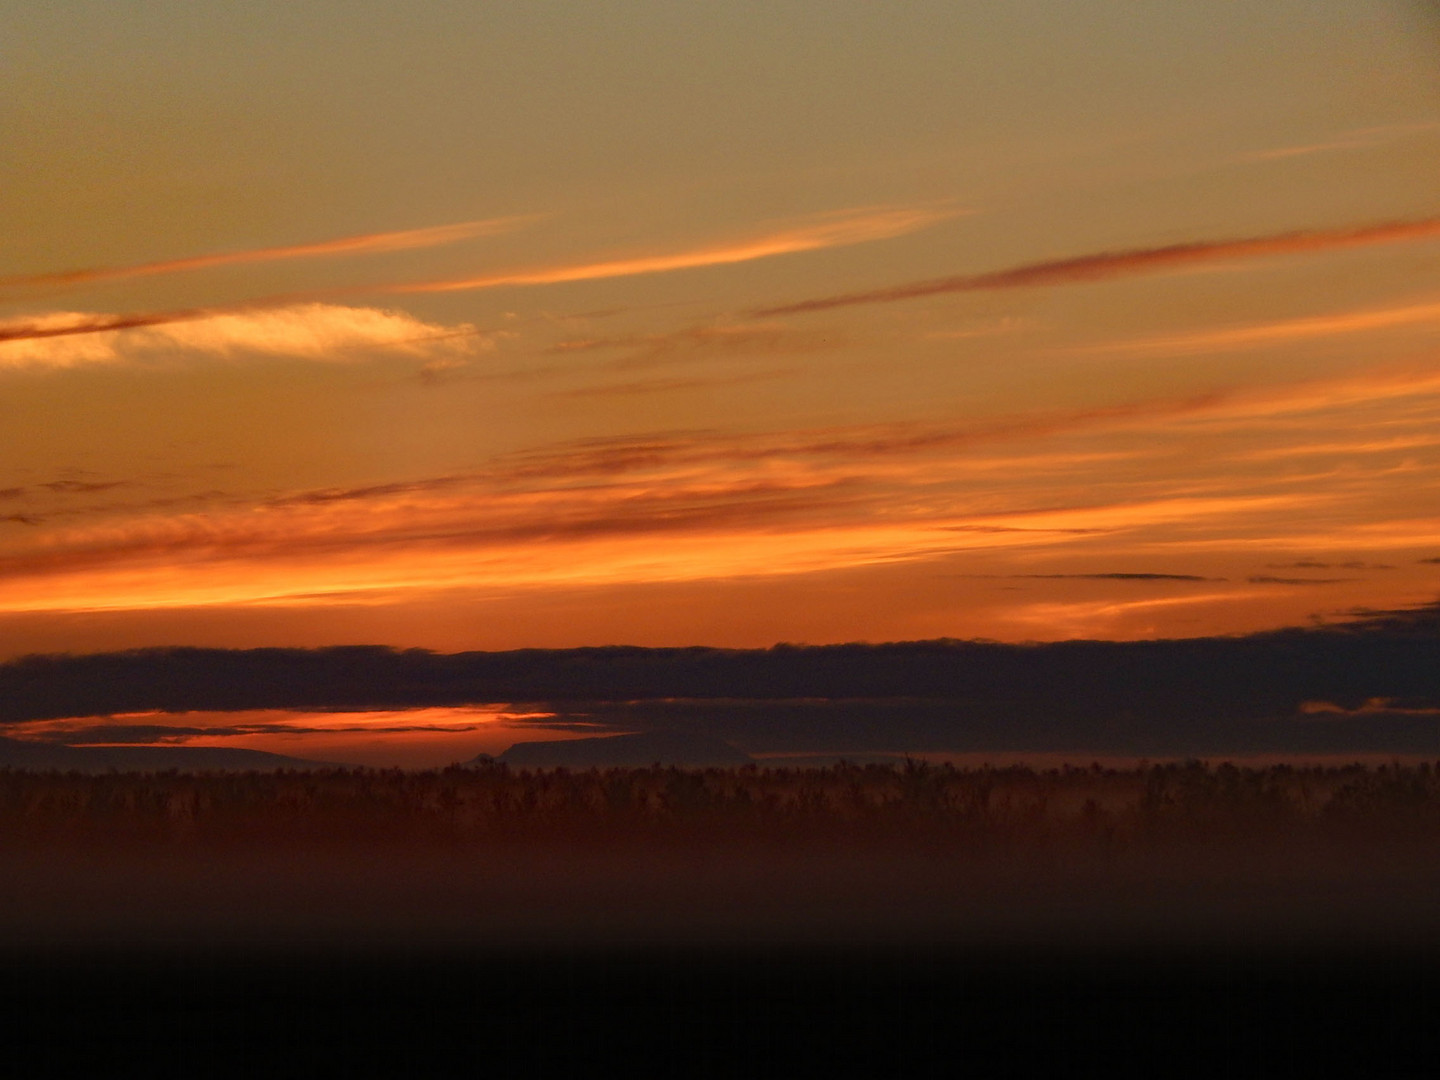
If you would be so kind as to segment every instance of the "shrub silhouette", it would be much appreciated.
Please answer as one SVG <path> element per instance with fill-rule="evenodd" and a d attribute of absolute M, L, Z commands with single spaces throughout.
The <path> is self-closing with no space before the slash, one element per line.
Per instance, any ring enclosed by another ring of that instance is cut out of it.
<path fill-rule="evenodd" d="M 531 771 L 494 764 L 421 772 L 351 769 L 299 772 L 66 774 L 0 770 L 0 846 L 121 841 L 270 843 L 282 839 L 353 844 L 373 841 L 503 843 L 537 837 L 616 840 L 679 835 L 764 843 L 786 837 L 838 840 L 903 836 L 953 844 L 1137 843 L 1302 836 L 1440 838 L 1440 771 L 1430 765 L 1243 768 L 1192 763 L 1124 769 L 957 768 L 911 761 L 902 766 L 841 764 L 825 768 L 631 768 Z"/>

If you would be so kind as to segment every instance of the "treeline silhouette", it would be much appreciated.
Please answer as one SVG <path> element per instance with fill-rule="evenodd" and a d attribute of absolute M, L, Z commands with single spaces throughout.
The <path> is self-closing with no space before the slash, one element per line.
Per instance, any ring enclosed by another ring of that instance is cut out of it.
<path fill-rule="evenodd" d="M 283 839 L 352 845 L 383 842 L 500 843 L 535 840 L 734 840 L 747 843 L 894 838 L 940 842 L 1039 845 L 1077 841 L 1113 846 L 1155 842 L 1315 838 L 1440 839 L 1440 765 L 1238 767 L 1194 762 L 1125 768 L 959 768 L 911 761 L 902 766 L 841 764 L 824 768 L 517 770 L 494 764 L 421 772 L 352 769 L 294 772 L 77 774 L 0 770 L 0 848 L 48 847 L 59 841 L 110 843 L 119 841 L 271 843 Z"/>

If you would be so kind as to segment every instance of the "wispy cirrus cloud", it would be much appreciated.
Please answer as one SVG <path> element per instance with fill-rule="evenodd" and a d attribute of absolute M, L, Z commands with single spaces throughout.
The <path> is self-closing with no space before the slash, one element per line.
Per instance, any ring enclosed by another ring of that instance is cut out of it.
<path fill-rule="evenodd" d="M 1392 564 L 1381 564 L 1358 561 L 1350 561 L 1338 563 L 1323 562 L 1312 560 L 1298 560 L 1293 562 L 1281 564 L 1268 564 L 1267 569 L 1285 569 L 1294 570 L 1298 569 L 1321 570 L 1339 569 L 1350 570 L 1393 570 L 1398 568 Z"/>
<path fill-rule="evenodd" d="M 794 374 L 792 369 L 773 369 L 725 375 L 701 376 L 670 378 L 655 378 L 591 384 L 564 390 L 549 391 L 546 396 L 554 398 L 567 398 L 626 397 L 640 395 L 672 393 L 740 385 L 775 380 Z"/>
<path fill-rule="evenodd" d="M 1181 355 L 1249 349 L 1416 326 L 1440 327 L 1440 301 L 1280 320 L 1253 325 L 1107 343 L 1066 350 L 1077 353 L 1099 353 Z"/>
<path fill-rule="evenodd" d="M 897 485 L 831 475 L 764 481 L 753 475 L 709 474 L 655 488 L 647 477 L 627 485 L 507 492 L 481 489 L 453 497 L 417 497 L 285 507 L 251 506 L 159 520 L 143 519 L 53 532 L 45 542 L 0 558 L 4 611 L 105 610 L 222 604 L 336 602 L 373 593 L 387 602 L 406 592 L 475 587 L 497 589 L 776 576 L 928 558 L 947 553 L 1073 542 L 1080 538 L 1295 510 L 1316 502 L 1306 495 L 1166 498 L 1029 510 L 975 512 L 960 492 L 928 493 L 926 505 L 897 512 L 896 501 L 927 495 L 923 477 Z"/>
<path fill-rule="evenodd" d="M 1335 552 L 1348 562 L 1369 551 L 1426 551 L 1440 534 L 1434 515 L 1416 516 L 1413 496 L 1395 500 L 1396 483 L 1414 484 L 1413 474 L 1391 483 L 1391 503 L 1380 511 L 1370 506 L 1378 473 L 1347 473 L 1346 482 L 1317 486 L 1310 474 L 1250 477 L 1204 467 L 1177 479 L 1169 457 L 1158 467 L 1126 458 L 1136 445 L 1198 437 L 1208 442 L 1240 432 L 1332 429 L 1336 409 L 1407 394 L 1440 395 L 1440 373 L 1416 371 L 1129 402 L 1085 410 L 1056 410 L 962 423 L 898 424 L 765 432 L 681 431 L 581 440 L 499 455 L 481 469 L 407 480 L 261 496 L 240 494 L 165 507 L 108 504 L 8 534 L 0 561 L 0 611 L 134 610 L 217 605 L 385 604 L 451 589 L 573 588 L 782 576 L 944 559 L 1072 549 L 1171 566 L 1186 554 L 1203 560 L 1193 577 L 1214 577 L 1208 551 L 1294 559 L 1304 552 Z M 1005 457 L 1003 443 L 1040 444 L 1052 436 L 1059 441 Z M 1256 582 L 1243 595 L 1274 590 L 1275 582 Z"/>
<path fill-rule="evenodd" d="M 721 461 L 735 463 L 828 459 L 852 462 L 908 458 L 1075 433 L 1146 430 L 1186 420 L 1208 425 L 1244 423 L 1410 397 L 1425 398 L 1440 395 L 1440 367 L 1385 369 L 1349 376 L 1256 386 L 1225 387 L 1181 396 L 1148 398 L 1084 408 L 1039 410 L 959 423 L 903 422 L 745 435 L 708 431 L 687 431 L 588 439 L 514 453 L 494 463 L 495 474 L 513 482 L 599 480 L 654 469 L 692 469 Z M 1116 461 L 1116 453 L 1081 454 L 1079 461 Z M 1037 458 L 1053 468 L 1071 456 Z M 984 465 L 983 461 L 965 462 L 966 467 Z"/>
<path fill-rule="evenodd" d="M 245 354 L 259 354 L 320 361 L 346 360 L 373 350 L 398 351 L 424 357 L 484 347 L 489 341 L 472 326 L 442 326 L 422 321 L 406 313 L 370 307 L 309 303 L 267 309 L 198 314 L 191 320 L 150 322 L 119 319 L 106 323 L 107 317 L 81 313 L 59 312 L 31 319 L 35 334 L 7 333 L 0 325 L 0 370 L 61 368 L 146 361 L 177 355 L 223 357 Z M 82 333 L 62 333 L 78 324 L 96 328 Z M 58 337 L 45 335 L 51 327 L 63 331 Z"/>
<path fill-rule="evenodd" d="M 1025 264 L 998 271 L 925 280 L 889 287 L 820 297 L 756 310 L 750 314 L 762 317 L 800 314 L 853 306 L 906 301 L 935 295 L 1090 283 L 1189 268 L 1217 262 L 1288 255 L 1315 254 L 1363 247 L 1440 239 L 1440 217 L 1328 230 L 1296 231 L 1249 238 L 1196 242 L 1104 252 Z"/>
<path fill-rule="evenodd" d="M 1250 584 L 1261 584 L 1295 586 L 1333 585 L 1346 583 L 1355 580 L 1350 578 L 1306 578 L 1284 577 L 1265 575 L 1252 575 L 1246 579 Z"/>
<path fill-rule="evenodd" d="M 1421 434 L 1410 436 L 1391 436 L 1344 440 L 1326 439 L 1318 442 L 1290 444 L 1247 451 L 1230 455 L 1233 461 L 1261 461 L 1314 456 L 1333 455 L 1355 456 L 1388 453 L 1429 448 L 1440 444 L 1440 435 Z"/>
<path fill-rule="evenodd" d="M 1066 580 L 1122 581 L 1147 583 L 1152 582 L 1212 582 L 1220 579 L 1190 574 L 1143 572 L 1100 572 L 1098 573 L 1052 573 L 1018 574 L 1006 575 L 1013 579 Z"/>
<path fill-rule="evenodd" d="M 1331 138 L 1256 151 L 1243 155 L 1242 161 L 1275 161 L 1326 153 L 1365 150 L 1392 143 L 1407 138 L 1440 132 L 1440 122 L 1416 122 L 1384 125 L 1342 132 Z"/>
<path fill-rule="evenodd" d="M 958 210 L 925 207 L 872 209 L 835 214 L 817 222 L 785 228 L 759 236 L 683 250 L 649 253 L 607 260 L 575 262 L 461 278 L 387 286 L 384 291 L 395 293 L 421 293 L 477 290 L 516 286 L 536 286 L 663 273 L 748 262 L 772 257 L 894 238 L 911 233 L 959 215 Z"/>
<path fill-rule="evenodd" d="M 566 356 L 601 354 L 620 354 L 608 363 L 615 368 L 643 367 L 675 359 L 722 357 L 751 354 L 795 354 L 821 352 L 848 344 L 847 336 L 832 332 L 808 332 L 773 323 L 706 323 L 653 334 L 623 334 L 564 339 L 543 350 L 549 355 Z"/>
<path fill-rule="evenodd" d="M 535 216 L 511 216 L 415 229 L 370 233 L 317 242 L 214 253 L 114 267 L 100 267 L 0 278 L 0 289 L 71 286 L 207 269 L 224 266 L 278 261 L 378 254 L 446 245 L 478 237 L 511 231 L 535 220 Z"/>
<path fill-rule="evenodd" d="M 422 293 L 476 290 L 507 286 L 533 286 L 653 274 L 752 261 L 765 258 L 897 237 L 959 215 L 960 210 L 927 208 L 891 208 L 833 214 L 817 222 L 735 242 L 681 251 L 595 262 L 587 261 L 464 279 L 322 290 L 256 298 L 230 304 L 112 314 L 51 313 L 0 323 L 0 343 L 83 336 L 185 323 L 295 306 L 344 293 Z"/>

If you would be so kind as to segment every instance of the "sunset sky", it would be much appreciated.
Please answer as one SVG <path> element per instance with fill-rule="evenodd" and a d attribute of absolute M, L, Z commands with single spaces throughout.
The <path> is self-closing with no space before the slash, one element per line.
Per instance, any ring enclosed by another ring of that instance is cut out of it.
<path fill-rule="evenodd" d="M 256 0 L 243 4 L 0 1 L 0 656 L 156 645 L 291 646 L 370 643 L 452 650 L 616 644 L 764 646 L 779 642 L 1180 637 L 1249 631 L 1433 602 L 1440 586 L 1440 23 L 1421 3 L 1350 0 L 981 2 L 496 3 Z"/>

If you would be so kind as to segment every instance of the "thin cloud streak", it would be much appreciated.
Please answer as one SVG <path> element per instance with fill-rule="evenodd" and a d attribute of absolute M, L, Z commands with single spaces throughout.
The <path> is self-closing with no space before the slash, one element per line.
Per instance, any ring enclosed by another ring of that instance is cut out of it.
<path fill-rule="evenodd" d="M 0 289 L 69 286 L 206 269 L 222 266 L 288 260 L 378 254 L 446 245 L 485 235 L 492 235 L 516 229 L 536 219 L 534 215 L 505 217 L 415 229 L 372 233 L 307 244 L 289 245 L 211 254 L 116 267 L 91 268 L 0 279 Z"/>
<path fill-rule="evenodd" d="M 508 483 L 600 481 L 652 470 L 688 470 L 720 462 L 734 464 L 812 459 L 840 460 L 849 464 L 953 452 L 989 444 L 1078 433 L 1135 430 L 1182 420 L 1209 425 L 1259 420 L 1406 397 L 1440 394 L 1440 370 L 1422 367 L 1267 386 L 1219 389 L 1176 398 L 1151 398 L 1083 409 L 1064 409 L 1015 415 L 966 425 L 887 424 L 741 436 L 702 431 L 677 432 L 585 440 L 516 453 L 494 462 L 489 476 Z M 1098 460 L 1092 455 L 1082 455 L 1081 460 Z"/>
<path fill-rule="evenodd" d="M 1297 457 L 1331 455 L 1366 455 L 1420 449 L 1440 445 L 1440 435 L 1420 435 L 1416 436 L 1350 441 L 1332 441 L 1267 448 L 1229 455 L 1232 461 L 1264 461 Z"/>
<path fill-rule="evenodd" d="M 1223 261 L 1335 251 L 1440 238 L 1440 217 L 1331 230 L 1298 231 L 1243 239 L 1198 242 L 1099 253 L 1026 264 L 999 271 L 926 280 L 886 288 L 835 295 L 760 309 L 749 314 L 759 317 L 773 317 L 870 304 L 897 302 L 944 294 L 1089 283 L 1169 271 Z"/>
<path fill-rule="evenodd" d="M 956 216 L 959 211 L 926 209 L 890 209 L 863 213 L 853 213 L 820 224 L 788 229 L 750 240 L 681 251 L 594 262 L 561 265 L 467 278 L 394 285 L 378 290 L 394 293 L 422 293 L 478 290 L 510 286 L 535 286 L 645 275 L 747 262 L 771 257 L 899 237 Z"/>
<path fill-rule="evenodd" d="M 623 397 L 714 389 L 780 379 L 795 374 L 795 368 L 749 372 L 725 376 L 678 378 L 661 378 L 589 385 L 567 390 L 550 391 L 545 396 L 550 398 L 573 399 L 603 397 Z"/>
<path fill-rule="evenodd" d="M 851 214 L 816 225 L 783 231 L 756 240 L 683 252 L 594 263 L 573 264 L 495 276 L 456 280 L 318 290 L 257 298 L 232 304 L 120 314 L 48 315 L 0 323 L 0 343 L 86 335 L 196 321 L 222 315 L 286 306 L 344 294 L 375 293 L 405 294 L 485 289 L 509 285 L 530 286 L 651 274 L 745 262 L 769 257 L 897 237 L 956 216 L 959 210 L 893 209 L 862 214 Z"/>
<path fill-rule="evenodd" d="M 1433 133 L 1440 129 L 1440 123 L 1430 122 L 1385 125 L 1345 132 L 1330 140 L 1313 143 L 1287 146 L 1252 152 L 1242 156 L 1241 161 L 1273 161 L 1324 153 L 1369 149 L 1406 138 Z"/>
<path fill-rule="evenodd" d="M 1433 302 L 1382 309 L 1372 309 L 1327 316 L 1304 317 L 1230 329 L 1149 338 L 1070 349 L 1066 353 L 1145 354 L 1183 355 L 1217 351 L 1238 350 L 1421 325 L 1440 326 L 1440 303 Z"/>
<path fill-rule="evenodd" d="M 1056 573 L 1012 574 L 1006 576 L 1012 579 L 1120 581 L 1135 582 L 1210 582 L 1226 580 L 1197 575 L 1185 574 L 1141 572 L 1104 572 L 1100 573 Z"/>
<path fill-rule="evenodd" d="M 726 357 L 749 354 L 803 354 L 835 349 L 850 344 L 847 337 L 834 333 L 798 331 L 778 324 L 753 324 L 727 325 L 701 324 L 663 333 L 565 339 L 545 348 L 545 355 L 567 356 L 614 352 L 625 354 L 607 362 L 606 366 L 616 369 L 629 369 L 654 366 L 678 357 Z"/>
<path fill-rule="evenodd" d="M 0 324 L 0 344 L 16 341 L 27 341 L 129 330 L 208 318 L 218 314 L 259 306 L 265 302 L 221 307 L 206 307 L 122 314 L 53 313 L 42 316 Z"/>

